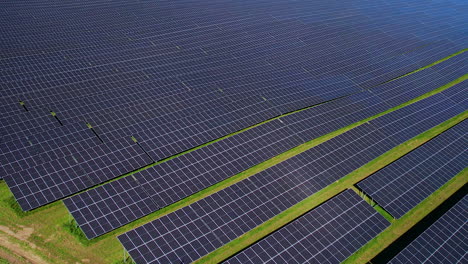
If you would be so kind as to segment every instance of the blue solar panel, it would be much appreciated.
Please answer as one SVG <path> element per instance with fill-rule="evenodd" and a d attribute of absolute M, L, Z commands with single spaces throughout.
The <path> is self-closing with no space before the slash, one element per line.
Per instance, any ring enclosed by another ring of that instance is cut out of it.
<path fill-rule="evenodd" d="M 141 185 L 137 188 L 145 188 L 158 204 L 158 208 L 166 206 L 200 190 L 236 174 L 302 143 L 308 141 L 342 127 L 385 110 L 384 103 L 370 93 L 366 92 L 314 107 L 256 127 L 237 135 L 232 136 L 159 165 L 141 172 L 134 175 Z M 108 222 L 115 222 L 116 213 L 134 204 L 140 198 L 126 199 L 122 197 L 126 195 L 110 191 L 114 186 L 105 185 L 96 189 L 99 194 L 86 192 L 65 200 L 66 205 L 84 231 L 88 238 L 95 237 L 118 227 L 119 225 L 107 225 Z M 128 216 L 126 221 L 130 222 L 138 218 Z M 99 216 L 102 210 L 108 211 L 104 217 Z M 97 207 L 91 206 L 99 203 Z"/>
<path fill-rule="evenodd" d="M 406 213 L 460 172 L 467 166 L 466 155 L 465 151 L 468 147 L 465 135 L 467 121 L 464 121 L 404 156 L 398 160 L 372 175 L 359 183 L 358 186 L 374 200 L 396 218 L 400 218 Z"/>
<path fill-rule="evenodd" d="M 465 238 L 468 236 L 467 219 L 468 196 L 466 196 L 461 200 L 429 227 L 391 260 L 388 262 L 393 264 L 404 263 L 465 263 L 467 259 L 468 245 Z"/>
<path fill-rule="evenodd" d="M 439 64 L 440 67 L 447 70 L 447 74 L 441 75 L 437 70 L 432 67 L 412 74 L 396 80 L 392 81 L 371 89 L 373 93 L 382 98 L 392 107 L 397 106 L 410 100 L 442 86 L 463 75 L 452 76 L 451 74 L 455 69 L 451 66 L 459 64 L 456 60 L 450 59 Z"/>
<path fill-rule="evenodd" d="M 235 264 L 258 263 L 340 263 L 391 224 L 388 221 L 351 190 L 347 190 L 317 207 L 237 254 L 223 263 Z M 126 237 L 122 236 L 120 241 L 125 242 Z"/>
<path fill-rule="evenodd" d="M 0 81 L 2 85 L 0 99 L 0 178 L 4 178 L 23 209 L 29 210 L 102 183 L 146 165 L 196 147 L 279 115 L 314 105 L 319 105 L 295 115 L 290 115 L 174 159 L 166 163 L 82 195 L 85 199 L 71 205 L 88 237 L 97 236 L 183 198 L 300 144 L 409 100 L 464 74 L 466 53 L 423 72 L 366 92 L 361 92 L 464 48 L 466 43 L 466 4 L 457 2 L 395 1 L 225 1 L 85 1 L 77 2 L 61 1 L 26 1 L 4 2 L 0 11 Z M 380 145 L 367 150 L 372 157 L 462 111 L 451 105 L 452 101 L 465 104 L 448 91 L 447 100 L 435 96 L 440 102 L 420 106 L 424 112 L 409 109 L 406 121 L 390 122 L 391 126 L 371 122 L 363 127 L 376 127 L 367 139 L 375 143 L 381 137 Z M 322 169 L 350 156 L 357 157 L 336 170 L 343 175 L 369 159 L 351 148 L 366 148 L 365 140 L 346 145 L 346 137 L 335 141 L 345 154 L 323 160 Z M 130 140 L 131 135 L 138 140 L 138 144 Z M 25 107 L 20 106 L 18 100 L 25 101 Z M 406 127 L 394 132 L 393 127 Z M 333 169 L 324 176 L 337 172 Z M 89 122 L 93 129 L 85 127 Z"/>
<path fill-rule="evenodd" d="M 371 122 L 387 132 L 392 133 L 394 138 L 399 142 L 403 142 L 459 114 L 463 112 L 463 110 L 442 94 L 437 94 L 430 97 L 390 113 Z M 405 126 L 401 127 L 397 126 L 392 126 L 393 123 L 405 123 Z"/>
<path fill-rule="evenodd" d="M 3 178 L 23 210 L 27 211 L 49 203 L 61 199 L 85 189 L 140 168 L 152 162 L 144 151 L 130 139 L 126 141 L 116 141 L 105 144 L 100 144 L 82 151 L 77 155 L 66 153 L 61 157 L 43 163 L 8 175 Z"/>
<path fill-rule="evenodd" d="M 11 174 L 37 166 L 41 164 L 62 158 L 66 155 L 76 154 L 78 156 L 80 152 L 92 148 L 101 143 L 92 131 L 83 123 L 76 123 L 76 124 L 63 127 L 58 127 L 52 130 L 48 130 L 42 133 L 32 135 L 25 139 L 24 138 L 13 140 L 0 144 L 0 160 L 1 164 L 0 171 L 0 175 L 4 177 Z"/>
<path fill-rule="evenodd" d="M 404 116 L 394 116 L 395 122 L 377 127 L 372 124 L 364 124 L 274 166 L 220 191 L 208 197 L 127 233 L 121 237 L 121 242 L 137 263 L 156 262 L 169 262 L 183 259 L 188 262 L 193 261 L 219 247 L 229 242 L 266 221 L 272 217 L 313 194 L 403 142 L 391 132 L 383 128 L 387 126 L 397 127 L 401 130 L 408 127 Z M 431 123 L 433 116 L 427 115 L 432 111 L 428 110 L 420 112 L 422 122 L 411 125 L 418 127 L 423 123 Z M 415 103 L 415 105 L 423 105 L 431 98 Z M 215 241 L 210 244 L 205 241 Z"/>
<path fill-rule="evenodd" d="M 442 94 L 443 94 L 458 104 L 463 110 L 467 110 L 468 108 L 468 99 L 465 95 L 467 94 L 468 90 L 467 91 L 468 86 L 468 82 L 464 80 L 464 82 L 458 84 L 442 92 Z"/>

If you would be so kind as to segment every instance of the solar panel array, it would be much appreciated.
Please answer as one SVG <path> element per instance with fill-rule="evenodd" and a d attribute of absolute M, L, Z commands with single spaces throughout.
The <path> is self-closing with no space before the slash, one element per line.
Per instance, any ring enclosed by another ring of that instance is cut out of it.
<path fill-rule="evenodd" d="M 224 262 L 232 264 L 263 263 L 340 263 L 390 225 L 388 221 L 355 193 L 350 190 L 346 190 L 271 234 Z"/>
<path fill-rule="evenodd" d="M 62 165 L 71 166 L 70 161 L 51 162 L 45 156 L 65 152 L 85 166 L 95 167 L 93 158 L 81 160 L 84 152 L 100 149 L 90 131 L 80 127 L 89 122 L 100 140 L 108 146 L 116 146 L 118 141 L 127 142 L 130 136 L 134 136 L 147 154 L 156 161 L 192 148 L 281 114 L 358 92 L 420 67 L 421 62 L 442 57 L 461 49 L 464 38 L 458 33 L 465 28 L 456 23 L 463 21 L 453 3 L 447 8 L 432 4 L 423 6 L 419 3 L 405 4 L 407 11 L 399 12 L 400 3 L 378 1 L 357 5 L 352 0 L 335 3 L 250 2 L 241 4 L 227 1 L 210 1 L 201 3 L 155 3 L 149 2 L 127 3 L 55 3 L 52 7 L 45 4 L 5 3 L 3 29 L 1 60 L 3 92 L 0 101 L 5 118 L 1 120 L 2 140 L 1 156 L 20 157 L 21 162 L 10 159 L 3 169 L 13 187 L 31 182 L 31 177 L 48 178 L 48 174 L 37 174 L 28 170 L 43 171 L 41 166 L 53 167 L 47 171 L 62 171 Z M 39 195 L 19 194 L 25 209 L 32 209 L 61 197 L 54 188 L 62 183 L 37 179 L 37 186 L 29 186 Z M 74 175 L 79 191 L 120 175 L 111 172 L 108 177 L 94 177 L 90 183 Z M 136 167 L 153 162 L 145 157 L 144 161 L 118 172 L 127 173 Z M 385 23 L 373 11 L 377 7 L 386 13 Z M 32 17 L 34 22 L 27 25 L 18 17 Z M 175 16 L 168 20 L 163 18 L 172 12 Z M 74 23 L 57 23 L 64 18 Z M 24 172 L 28 176 L 11 179 Z M 54 193 L 44 200 L 43 193 Z M 18 104 L 18 100 L 24 101 L 24 108 Z M 113 154 L 103 154 L 102 160 Z M 90 10 L 97 15 L 89 17 Z"/>
<path fill-rule="evenodd" d="M 432 67 L 399 79 L 394 79 L 464 49 L 468 40 L 467 4 L 458 0 L 436 1 L 353 1 L 264 1 L 189 0 L 175 1 L 40 1 L 2 1 L 0 12 L 0 84 L 0 179 L 4 179 L 23 210 L 30 210 L 67 197 L 64 203 L 88 238 L 94 238 L 176 202 L 306 142 L 411 100 L 466 74 L 467 51 Z M 120 236 L 121 241 L 137 263 L 192 261 L 231 241 L 401 143 L 466 110 L 466 81 L 441 93 L 371 121 L 186 207 Z M 353 193 L 346 191 L 232 258 L 227 262 L 340 262 L 389 224 Z M 402 215 L 464 167 L 466 120 L 370 177 L 368 181 L 385 174 L 384 187 L 399 189 L 386 195 L 384 207 L 396 215 Z M 227 138 L 223 137 L 281 115 L 311 106 L 315 107 L 267 122 Z M 106 182 L 150 164 L 155 166 L 111 182 Z M 322 236 L 329 245 L 319 244 L 320 248 L 304 247 Z M 391 168 L 413 178 L 411 182 L 392 172 Z M 159 161 L 187 151 L 192 151 L 155 165 Z M 100 187 L 82 192 L 103 183 Z"/>
<path fill-rule="evenodd" d="M 358 186 L 360 188 L 394 217 L 399 218 L 409 211 L 461 171 L 467 166 L 466 151 L 468 144 L 466 134 L 468 121 L 464 121 L 440 135 L 369 177 L 359 183 Z"/>
<path fill-rule="evenodd" d="M 400 263 L 463 263 L 467 261 L 468 244 L 465 238 L 468 236 L 467 217 L 468 197 L 466 196 L 458 202 L 414 240 L 405 248 L 394 257 L 389 263 L 395 264 Z"/>
<path fill-rule="evenodd" d="M 383 103 L 369 92 L 365 92 L 341 99 L 291 115 L 281 118 L 282 123 L 266 124 L 207 147 L 202 148 L 193 152 L 134 175 L 137 182 L 134 188 L 145 189 L 149 195 L 127 199 L 127 193 L 112 192 L 114 185 L 105 185 L 65 200 L 65 204 L 88 238 L 94 238 L 141 217 L 146 214 L 127 214 L 122 217 L 122 210 L 127 211 L 141 200 L 150 201 L 155 201 L 151 208 L 159 209 L 177 201 L 251 167 L 303 142 L 308 141 L 347 125 L 386 110 Z M 410 106 L 374 121 L 386 129 L 391 129 L 401 142 L 409 139 L 460 112 L 460 109 L 442 95 L 437 95 L 431 99 L 427 99 L 417 104 Z M 279 142 L 269 140 L 276 138 L 288 138 L 283 134 L 273 135 L 266 131 L 272 131 L 275 126 L 281 127 L 285 125 L 289 127 L 282 133 L 296 135 L 286 146 L 280 147 Z M 403 122 L 397 117 L 401 115 L 412 118 L 404 121 L 408 125 L 401 133 L 397 132 L 398 126 L 390 128 L 384 123 Z M 259 144 L 252 144 L 252 142 L 269 142 L 269 153 L 264 153 L 265 143 Z M 438 115 L 429 115 L 432 119 L 420 116 L 429 110 Z M 228 147 L 223 144 L 224 141 L 229 142 Z M 423 123 L 414 120 L 425 120 Z"/>
<path fill-rule="evenodd" d="M 137 196 L 131 199 L 126 198 L 128 194 L 110 191 L 122 183 L 111 183 L 69 198 L 64 201 L 66 206 L 84 231 L 88 238 L 92 238 L 112 230 L 144 215 L 122 216 L 122 210 L 126 211 L 140 200 L 148 200 L 150 196 L 155 202 L 155 210 L 168 205 L 271 158 L 301 143 L 323 135 L 336 129 L 347 125 L 385 110 L 384 103 L 370 93 L 366 92 L 345 98 L 309 109 L 299 113 L 275 120 L 222 140 L 133 175 L 136 180 L 135 189 L 145 189 L 149 195 L 142 198 Z M 122 179 L 117 181 L 126 181 Z"/>
<path fill-rule="evenodd" d="M 415 136 L 426 130 L 429 123 L 433 125 L 440 115 L 449 118 L 463 111 L 458 106 L 454 106 L 452 101 L 445 99 L 445 108 L 437 109 L 444 95 L 436 95 L 411 105 L 413 110 L 408 114 L 405 108 L 398 110 L 401 114 L 393 115 L 394 122 L 380 124 L 364 124 L 261 172 L 194 203 L 133 230 L 121 236 L 122 244 L 137 263 L 170 262 L 182 260 L 193 261 L 220 247 L 323 188 L 403 142 L 401 135 L 411 133 Z M 412 120 L 415 116 L 419 121 L 407 126 L 407 119 Z M 396 128 L 392 131 L 389 127 Z"/>
<path fill-rule="evenodd" d="M 98 145 L 80 152 L 76 155 L 65 153 L 54 153 L 55 158 L 37 165 L 8 175 L 4 178 L 17 201 L 23 210 L 27 211 L 63 198 L 126 173 L 133 171 L 151 163 L 152 162 L 145 152 L 129 138 L 127 141 L 116 141 Z"/>

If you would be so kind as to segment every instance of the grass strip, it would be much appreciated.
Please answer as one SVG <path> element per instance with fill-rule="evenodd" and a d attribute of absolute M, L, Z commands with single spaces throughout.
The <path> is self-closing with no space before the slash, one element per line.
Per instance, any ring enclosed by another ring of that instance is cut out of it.
<path fill-rule="evenodd" d="M 349 188 L 351 189 L 357 193 L 360 197 L 370 205 L 380 214 L 388 221 L 391 223 L 392 222 L 395 220 L 393 216 L 389 213 L 382 207 L 370 197 L 367 195 L 361 190 L 354 185 Z"/>
<path fill-rule="evenodd" d="M 310 196 L 302 201 L 234 240 L 194 262 L 195 263 L 218 263 L 224 260 L 261 239 L 316 207 L 345 190 L 379 170 L 413 150 L 444 131 L 464 120 L 468 117 L 468 111 L 466 111 L 454 117 L 392 149 L 358 169 L 326 187 L 320 191 Z"/>

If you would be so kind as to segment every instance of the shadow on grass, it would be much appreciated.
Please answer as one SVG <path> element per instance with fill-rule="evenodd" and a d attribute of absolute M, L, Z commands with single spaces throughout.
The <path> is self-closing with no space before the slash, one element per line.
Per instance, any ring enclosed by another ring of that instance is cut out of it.
<path fill-rule="evenodd" d="M 72 219 L 63 225 L 66 231 L 73 235 L 75 237 L 76 237 L 79 242 L 84 245 L 87 246 L 94 244 L 94 241 L 88 240 L 84 233 L 80 228 L 74 219 Z"/>
<path fill-rule="evenodd" d="M 137 264 L 130 258 L 132 257 L 126 257 L 125 259 L 111 263 L 114 264 Z"/>
<path fill-rule="evenodd" d="M 21 218 L 32 215 L 36 213 L 50 208 L 56 205 L 58 203 L 55 203 L 49 204 L 39 208 L 35 209 L 31 211 L 24 211 L 14 197 L 15 196 L 9 196 L 8 198 L 4 199 L 4 201 L 12 210 L 17 216 Z"/>

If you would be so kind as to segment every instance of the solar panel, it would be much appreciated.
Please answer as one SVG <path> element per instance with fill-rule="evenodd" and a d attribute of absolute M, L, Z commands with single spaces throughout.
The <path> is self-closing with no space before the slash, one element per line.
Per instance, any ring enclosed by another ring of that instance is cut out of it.
<path fill-rule="evenodd" d="M 443 94 L 458 104 L 465 110 L 468 109 L 468 97 L 464 96 L 467 92 L 468 84 L 467 80 L 463 82 L 458 84 L 442 92 L 442 94 Z"/>
<path fill-rule="evenodd" d="M 261 263 L 340 263 L 391 224 L 388 221 L 355 193 L 351 190 L 347 190 L 331 199 L 281 228 L 224 262 L 232 264 Z M 125 241 L 123 236 L 120 241 Z"/>
<path fill-rule="evenodd" d="M 134 176 L 142 186 L 150 193 L 160 208 L 168 205 L 207 187 L 234 175 L 304 142 L 325 134 L 334 129 L 345 126 L 363 118 L 368 117 L 384 109 L 384 103 L 367 92 L 341 99 L 330 104 L 324 104 L 259 126 L 217 142 L 136 174 Z M 103 227 L 107 222 L 111 222 L 117 217 L 114 213 L 133 205 L 134 201 L 129 199 L 127 204 L 122 194 L 108 191 L 114 187 L 106 185 L 96 188 L 98 195 L 91 195 L 86 192 L 63 201 L 82 228 L 89 239 L 119 227 L 114 225 Z M 103 210 L 110 211 L 103 217 L 99 214 Z M 138 219 L 128 217 L 128 222 Z M 93 208 L 94 203 L 100 205 Z M 99 231 L 90 230 L 94 228 Z"/>
<path fill-rule="evenodd" d="M 440 75 L 445 76 L 446 76 L 451 79 L 455 79 L 464 75 L 467 74 L 468 70 L 468 66 L 466 61 L 468 60 L 468 54 L 466 51 L 450 59 L 450 64 L 444 63 L 437 64 L 431 67 L 434 71 L 437 71 Z"/>
<path fill-rule="evenodd" d="M 36 131 L 41 131 L 55 128 L 60 126 L 59 122 L 55 120 L 51 113 L 46 111 L 37 111 L 21 112 L 17 111 L 19 112 L 17 116 L 12 116 L 2 115 L 0 122 L 1 135 L 0 142 L 6 142 L 11 140 L 20 138 L 24 138 L 30 135 Z"/>
<path fill-rule="evenodd" d="M 127 141 L 117 141 L 100 144 L 79 153 L 79 155 L 69 154 L 57 159 L 52 160 L 24 170 L 5 176 L 4 179 L 23 210 L 27 211 L 63 198 L 95 185 L 109 180 L 147 165 L 152 162 L 144 151 L 129 138 Z"/>
<path fill-rule="evenodd" d="M 389 263 L 462 263 L 466 261 L 468 249 L 468 245 L 465 238 L 468 236 L 468 230 L 466 226 L 467 213 L 466 209 L 468 205 L 468 197 L 466 196 L 451 208 L 434 223 L 423 232 L 405 248 L 394 257 Z"/>
<path fill-rule="evenodd" d="M 364 124 L 261 172 L 177 211 L 162 217 L 127 233 L 121 236 L 122 243 L 132 257 L 137 263 L 178 261 L 182 259 L 193 261 L 220 247 L 323 188 L 403 142 L 398 140 L 394 133 L 388 132 L 381 127 L 377 129 L 371 124 Z M 394 116 L 399 122 L 386 125 L 402 129 L 407 127 L 403 116 Z M 422 122 L 430 122 L 432 117 L 428 115 L 432 109 L 428 109 L 425 113 L 419 112 Z M 414 104 L 425 104 L 424 100 Z M 411 124 L 418 127 L 422 124 Z"/>
<path fill-rule="evenodd" d="M 399 218 L 409 211 L 448 181 L 458 173 L 462 171 L 467 165 L 465 152 L 468 146 L 465 138 L 467 120 L 461 124 L 457 125 L 416 149 L 369 177 L 359 183 L 358 186 L 360 188 L 394 217 Z"/>
<path fill-rule="evenodd" d="M 87 149 L 90 149 L 102 143 L 91 130 L 83 123 L 76 123 L 76 124 L 60 127 L 37 134 L 32 135 L 27 137 L 6 142 L 0 144 L 0 160 L 1 164 L 0 171 L 0 175 L 4 176 L 30 168 L 37 166 L 41 164 L 62 158 L 65 155 L 69 155 L 81 152 Z"/>
<path fill-rule="evenodd" d="M 135 188 L 140 188 L 147 191 L 158 206 L 154 211 L 168 205 L 248 168 L 260 162 L 270 158 L 299 144 L 299 140 L 279 121 L 275 120 L 259 127 L 254 128 L 245 132 L 207 146 L 138 173 L 133 176 L 139 183 Z M 98 223 L 111 221 L 115 218 L 117 213 L 125 208 L 129 209 L 133 201 L 126 202 L 121 193 L 108 191 L 112 186 L 105 185 L 97 188 L 95 192 L 79 194 L 64 201 L 72 214 L 80 225 L 89 226 L 90 229 L 102 229 Z M 86 233 L 89 238 L 94 238 L 119 226 L 111 226 L 107 229 Z M 113 208 L 102 218 L 96 217 L 95 212 L 100 212 L 103 208 Z M 127 223 L 137 219 L 127 216 Z M 92 225 L 88 224 L 97 220 L 98 224 Z M 80 200 L 87 200 L 85 204 L 80 204 Z M 94 204 L 100 204 L 100 207 L 93 207 Z M 89 213 L 90 209 L 97 208 Z"/>
<path fill-rule="evenodd" d="M 333 159 L 339 159 L 343 156 L 336 156 L 342 151 L 337 151 L 344 142 L 344 149 L 356 149 L 357 145 L 376 146 L 387 146 L 382 140 L 385 136 L 373 134 L 371 125 L 364 125 L 350 131 L 337 139 L 328 141 L 310 150 L 235 184 L 199 201 L 118 237 L 134 260 L 138 263 L 144 263 L 155 261 L 164 263 L 183 259 L 190 262 L 225 244 L 262 223 L 343 176 L 341 171 L 352 170 L 368 157 L 366 151 L 361 152 L 361 155 L 354 153 L 339 166 L 327 165 L 333 163 Z M 328 150 L 329 154 L 325 156 L 320 155 Z M 345 151 L 343 155 L 347 155 L 351 151 Z"/>
<path fill-rule="evenodd" d="M 405 55 L 417 61 L 420 65 L 424 66 L 440 60 L 449 56 L 459 51 L 459 47 L 455 44 L 448 40 L 441 40 L 429 45 L 431 49 L 417 49 L 410 53 Z"/>
<path fill-rule="evenodd" d="M 437 94 L 430 97 L 390 113 L 377 119 L 370 121 L 385 131 L 391 132 L 398 142 L 403 142 L 449 119 L 463 112 L 463 110 L 442 94 Z M 405 126 L 401 127 L 397 126 L 392 126 L 393 123 L 405 123 Z"/>
<path fill-rule="evenodd" d="M 452 50 L 461 49 L 466 42 L 464 17 L 457 3 L 444 6 L 434 3 L 388 3 L 380 0 L 358 5 L 353 1 L 331 2 L 202 1 L 159 2 L 65 3 L 3 3 L 0 19 L 2 29 L 0 59 L 1 107 L 1 158 L 0 178 L 4 177 L 23 208 L 31 209 L 109 180 L 157 160 L 163 159 L 287 112 L 347 96 L 363 102 L 339 107 L 340 116 L 326 108 L 306 120 L 317 132 L 307 128 L 305 118 L 288 123 L 289 117 L 282 119 L 284 131 L 294 129 L 294 133 L 278 132 L 277 140 L 292 135 L 301 143 L 385 109 L 381 101 L 369 94 L 351 95 L 419 67 L 421 62 Z M 255 134 L 254 139 L 276 149 L 269 151 L 256 146 L 256 153 L 265 152 L 246 160 L 227 163 L 212 153 L 203 154 L 205 169 L 215 158 L 220 173 L 200 183 L 193 189 L 180 187 L 181 182 L 169 182 L 167 192 L 157 191 L 158 198 L 170 203 L 270 157 L 297 144 L 295 140 L 271 142 Z M 394 102 L 405 101 L 463 73 L 463 56 L 432 69 L 441 76 L 432 86 L 422 84 L 407 94 L 394 98 Z M 448 107 L 449 102 L 429 108 L 437 113 L 415 127 L 405 131 L 409 137 L 457 113 L 453 107 L 442 113 L 441 108 Z M 160 176 L 159 171 L 145 178 L 145 182 L 127 183 L 128 188 L 155 189 L 153 175 Z M 94 231 L 99 234 L 140 216 L 137 212 L 131 217 Z M 238 142 L 228 147 L 236 154 L 254 153 L 253 145 L 236 149 Z M 175 160 L 168 172 L 186 167 L 195 160 L 180 162 L 181 158 Z M 84 126 L 84 122 L 91 122 L 99 139 Z M 320 126 L 314 117 L 332 121 Z M 18 100 L 26 102 L 28 113 L 17 104 Z M 445 49 L 432 45 L 435 40 L 443 42 Z M 24 17 L 34 17 L 34 23 L 24 23 Z M 129 136 L 136 136 L 140 145 L 130 141 Z M 386 16 L 379 16 L 373 11 L 377 8 Z M 388 95 L 375 92 L 383 99 Z M 410 56 L 418 48 L 418 56 Z M 55 119 L 49 111 L 58 113 Z"/>
<path fill-rule="evenodd" d="M 418 79 L 397 88 L 389 84 L 385 92 L 352 94 L 392 79 L 464 48 L 467 42 L 465 9 L 460 9 L 460 3 L 384 1 L 380 0 L 361 3 L 354 1 L 180 1 L 163 2 L 118 0 L 110 2 L 58 2 L 51 5 L 47 1 L 2 3 L 0 22 L 2 29 L 0 59 L 2 91 L 0 102 L 2 143 L 7 151 L 1 153 L 3 172 L 17 197 L 22 197 L 26 191 L 32 194 L 20 199 L 23 207 L 31 208 L 115 177 L 152 161 L 141 147 L 156 161 L 179 153 L 280 114 L 332 100 L 321 112 L 303 112 L 303 118 L 289 116 L 270 123 L 273 128 L 283 130 L 273 135 L 265 125 L 246 141 L 247 134 L 234 138 L 240 142 L 223 141 L 215 147 L 207 147 L 140 174 L 107 184 L 105 188 L 86 192 L 72 210 L 80 210 L 84 232 L 94 237 L 154 211 L 294 146 L 386 109 L 379 96 L 393 106 L 422 94 L 466 73 L 462 57 L 453 58 L 444 69 L 435 67 L 425 72 L 426 83 Z M 378 128 L 368 141 L 384 137 L 383 146 L 366 149 L 366 155 L 373 156 L 459 113 L 449 101 L 436 96 L 440 103 L 430 102 L 403 113 L 406 121 L 393 122 L 391 115 L 387 120 L 389 125 L 369 123 Z M 344 160 L 343 168 L 324 172 L 324 178 L 347 172 L 369 158 L 358 156 L 354 162 L 345 158 L 370 143 L 363 140 L 324 160 L 319 169 L 327 168 Z M 209 234 L 197 256 L 225 242 Z M 91 122 L 105 146 L 85 128 L 71 134 L 72 126 Z M 17 99 L 24 100 L 33 114 L 44 111 L 45 115 L 35 118 L 18 110 Z M 343 96 L 355 98 L 359 103 L 341 105 L 335 100 Z M 318 262 L 334 258 L 325 250 Z M 50 110 L 57 112 L 63 127 L 49 114 Z M 348 143 L 349 137 L 336 142 L 335 149 Z M 130 136 L 136 136 L 141 146 L 128 141 Z M 69 173 L 53 174 L 65 165 Z M 32 18 L 35 23 L 24 23 L 24 18 Z M 228 238 L 239 236 L 237 228 Z M 265 210 L 268 219 L 276 213 Z M 338 255 L 345 251 L 334 247 Z M 105 145 L 116 146 L 106 151 Z M 230 155 L 240 156 L 235 162 Z"/>
<path fill-rule="evenodd" d="M 289 124 L 289 128 L 297 134 L 302 140 L 302 142 L 306 142 L 321 136 L 332 132 L 338 129 L 385 111 L 389 108 L 381 99 L 371 93 L 366 91 L 345 97 L 296 113 L 280 118 L 287 124 Z"/>
<path fill-rule="evenodd" d="M 458 63 L 450 59 L 439 64 L 441 68 L 447 69 L 447 74 L 441 75 L 435 69 L 431 68 L 423 70 L 393 81 L 381 85 L 371 90 L 378 96 L 385 99 L 388 104 L 392 107 L 399 105 L 428 92 L 440 87 L 457 78 L 463 76 L 461 75 L 451 76 L 449 73 L 453 71 L 452 64 L 456 65 Z"/>
<path fill-rule="evenodd" d="M 300 25 L 302 26 L 304 25 L 300 23 L 296 23 L 295 25 L 294 23 L 295 27 L 290 27 L 293 28 L 297 28 L 299 24 Z M 89 109 L 87 108 L 94 109 L 94 107 L 89 107 L 89 105 L 85 105 L 84 108 L 85 109 Z M 105 105 L 107 104 L 102 104 L 102 102 L 95 102 L 95 104 L 98 104 Z M 364 42 L 368 45 L 370 44 L 369 41 Z M 32 98 L 36 98 L 38 96 L 32 96 Z M 63 91 L 63 87 L 59 88 Z M 83 94 L 88 94 L 86 93 L 80 93 Z M 55 93 L 50 93 L 53 94 Z M 372 57 L 371 55 L 370 57 Z"/>

